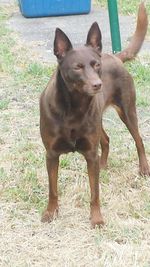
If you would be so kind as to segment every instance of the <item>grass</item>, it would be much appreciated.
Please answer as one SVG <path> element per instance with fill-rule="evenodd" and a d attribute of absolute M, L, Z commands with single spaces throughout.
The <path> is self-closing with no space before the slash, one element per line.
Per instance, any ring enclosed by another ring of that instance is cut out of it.
<path fill-rule="evenodd" d="M 141 62 L 137 60 L 133 62 L 129 63 L 127 63 L 127 67 L 129 71 L 134 79 L 137 90 L 136 89 L 137 95 L 137 105 L 140 106 L 144 107 L 149 107 L 150 100 L 149 93 L 150 75 L 150 71 L 149 67 L 150 63 L 150 59 L 148 55 L 147 56 L 146 62 L 143 63 L 145 64 L 141 64 Z"/>
<path fill-rule="evenodd" d="M 0 104 L 1 114 L 0 119 L 1 131 L 0 142 L 2 152 L 0 158 L 0 173 L 1 183 L 0 187 L 1 203 L 1 214 L 3 218 L 0 223 L 2 240 L 0 264 L 7 266 L 84 266 L 128 267 L 133 266 L 143 267 L 150 266 L 150 231 L 149 178 L 138 176 L 138 161 L 134 143 L 129 133 L 113 111 L 109 110 L 104 117 L 105 128 L 110 138 L 109 168 L 101 173 L 100 179 L 101 183 L 101 191 L 102 209 L 107 225 L 102 229 L 91 230 L 89 224 L 89 186 L 85 161 L 79 153 L 63 155 L 60 160 L 59 178 L 60 214 L 58 219 L 49 225 L 40 223 L 40 215 L 46 205 L 48 192 L 48 182 L 45 164 L 45 154 L 39 133 L 39 109 L 38 105 L 40 93 L 46 85 L 55 67 L 43 65 L 28 58 L 28 51 L 21 45 L 18 49 L 16 35 L 6 27 L 6 22 L 10 15 L 9 11 L 0 9 L 0 33 L 1 37 L 0 48 L 0 75 L 1 79 L 0 90 Z M 136 86 L 139 123 L 148 156 L 150 160 L 149 125 L 150 99 L 150 55 L 145 56 L 125 65 L 134 77 Z"/>
<path fill-rule="evenodd" d="M 118 10 L 120 14 L 121 13 L 125 15 L 137 14 L 138 7 L 140 2 L 139 0 L 131 0 L 133 1 L 127 0 L 118 0 L 117 2 L 118 6 Z M 105 0 L 97 0 L 96 2 L 102 6 L 105 7 L 107 7 L 107 1 Z M 149 15 L 150 13 L 150 7 L 148 3 L 148 2 L 147 0 L 146 4 Z"/>

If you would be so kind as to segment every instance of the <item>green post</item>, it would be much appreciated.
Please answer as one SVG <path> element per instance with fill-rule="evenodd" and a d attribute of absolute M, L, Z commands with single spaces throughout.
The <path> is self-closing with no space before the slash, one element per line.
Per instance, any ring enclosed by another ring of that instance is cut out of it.
<path fill-rule="evenodd" d="M 112 49 L 113 53 L 117 53 L 117 52 L 121 51 L 121 42 L 120 33 L 119 22 L 118 15 L 117 0 L 107 0 L 108 4 L 109 15 L 110 29 L 111 33 Z"/>

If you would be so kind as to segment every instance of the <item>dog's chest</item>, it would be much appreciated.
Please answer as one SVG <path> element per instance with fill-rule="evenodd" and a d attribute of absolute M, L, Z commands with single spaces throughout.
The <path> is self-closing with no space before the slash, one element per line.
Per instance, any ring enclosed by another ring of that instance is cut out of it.
<path fill-rule="evenodd" d="M 55 139 L 53 146 L 53 150 L 54 150 L 59 153 L 65 153 L 79 151 L 85 151 L 89 150 L 91 146 L 89 141 L 88 140 L 88 135 L 90 135 L 95 129 L 94 124 L 90 119 L 83 121 L 81 119 L 73 122 L 73 120 L 69 118 L 68 120 L 62 122 L 59 126 L 58 133 L 59 133 L 57 137 Z"/>

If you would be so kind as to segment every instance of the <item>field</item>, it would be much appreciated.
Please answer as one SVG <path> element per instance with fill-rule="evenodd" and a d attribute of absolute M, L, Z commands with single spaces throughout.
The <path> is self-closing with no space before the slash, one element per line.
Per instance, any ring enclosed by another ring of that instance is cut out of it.
<path fill-rule="evenodd" d="M 91 230 L 89 220 L 89 202 L 90 198 L 87 171 L 85 161 L 78 153 L 65 155 L 61 157 L 59 173 L 59 183 L 60 211 L 58 219 L 49 224 L 42 224 L 40 220 L 41 214 L 47 203 L 48 189 L 48 182 L 45 164 L 45 153 L 39 134 L 39 95 L 45 87 L 55 67 L 42 64 L 28 56 L 29 52 L 19 40 L 19 36 L 9 30 L 6 23 L 14 7 L 12 5 L 9 10 L 0 9 L 0 104 L 0 123 L 1 127 L 0 142 L 0 177 L 1 181 L 0 190 L 1 201 L 0 216 L 0 238 L 1 242 L 0 251 L 0 266 L 7 267 L 31 266 L 42 267 L 48 266 L 61 267 L 146 267 L 150 267 L 150 178 L 138 176 L 138 158 L 134 143 L 128 131 L 112 109 L 108 110 L 104 117 L 105 128 L 110 138 L 110 149 L 108 169 L 100 173 L 100 186 L 102 209 L 106 224 L 102 229 Z M 135 81 L 137 94 L 137 107 L 140 131 L 143 138 L 148 159 L 150 164 L 150 54 L 146 54 L 139 57 L 134 61 L 125 65 L 133 76 Z M 125 9 L 128 1 L 124 1 Z M 134 12 L 132 5 L 130 13 Z"/>

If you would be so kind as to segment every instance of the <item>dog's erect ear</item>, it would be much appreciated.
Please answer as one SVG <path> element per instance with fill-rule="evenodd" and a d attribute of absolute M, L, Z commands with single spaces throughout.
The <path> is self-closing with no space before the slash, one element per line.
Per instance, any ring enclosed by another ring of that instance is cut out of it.
<path fill-rule="evenodd" d="M 65 56 L 66 52 L 70 50 L 71 48 L 72 50 L 72 45 L 69 39 L 66 35 L 61 29 L 57 28 L 56 29 L 55 33 L 54 46 L 54 53 L 58 59 L 59 60 L 63 57 Z"/>
<path fill-rule="evenodd" d="M 100 29 L 97 23 L 98 22 L 94 22 L 91 27 L 88 33 L 87 38 L 86 45 L 91 46 L 94 48 L 98 49 L 100 52 L 102 49 L 102 37 Z"/>

